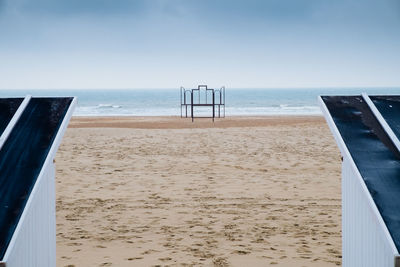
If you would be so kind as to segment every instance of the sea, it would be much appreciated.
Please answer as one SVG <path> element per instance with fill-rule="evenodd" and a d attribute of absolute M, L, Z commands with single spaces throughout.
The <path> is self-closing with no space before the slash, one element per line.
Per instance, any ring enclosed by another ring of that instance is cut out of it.
<path fill-rule="evenodd" d="M 36 89 L 0 90 L 0 97 L 22 97 L 27 95 L 38 96 L 76 96 L 79 100 L 73 116 L 181 116 L 181 93 L 179 88 L 176 89 L 88 89 L 84 90 L 72 89 Z M 400 94 L 400 87 L 396 87 L 384 88 L 288 88 L 287 89 L 261 88 L 254 89 L 250 88 L 226 88 L 225 109 L 226 116 L 248 116 L 271 115 L 318 115 L 322 114 L 318 105 L 317 97 L 320 95 L 353 95 L 360 94 L 364 92 L 370 94 Z"/>

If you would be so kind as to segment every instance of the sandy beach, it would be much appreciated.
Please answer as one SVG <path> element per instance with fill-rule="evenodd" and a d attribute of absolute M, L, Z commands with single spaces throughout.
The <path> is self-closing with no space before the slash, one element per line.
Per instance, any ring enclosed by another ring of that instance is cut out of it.
<path fill-rule="evenodd" d="M 57 266 L 291 266 L 341 266 L 341 238 L 340 153 L 323 118 L 318 116 L 292 117 L 234 117 L 216 120 L 214 124 L 208 119 L 195 120 L 167 117 L 73 117 L 56 157 L 57 231 Z"/>

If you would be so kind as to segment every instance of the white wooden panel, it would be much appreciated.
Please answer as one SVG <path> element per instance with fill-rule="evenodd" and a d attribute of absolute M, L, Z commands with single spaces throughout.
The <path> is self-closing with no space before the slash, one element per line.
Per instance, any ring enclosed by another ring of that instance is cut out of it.
<path fill-rule="evenodd" d="M 56 232 L 55 215 L 55 172 L 54 163 L 44 166 L 44 170 L 38 179 L 31 194 L 18 225 L 15 231 L 4 258 L 7 267 L 52 267 L 56 266 L 56 243 L 55 236 Z"/>
<path fill-rule="evenodd" d="M 369 199 L 370 197 L 369 193 L 364 190 L 365 183 L 358 176 L 358 170 L 354 170 L 348 159 L 344 159 L 342 166 L 342 263 L 344 267 L 393 267 L 395 256 L 398 254 L 392 240 L 387 231 L 386 226 L 382 227 L 381 218 L 378 217 L 373 207 L 371 207 Z"/>

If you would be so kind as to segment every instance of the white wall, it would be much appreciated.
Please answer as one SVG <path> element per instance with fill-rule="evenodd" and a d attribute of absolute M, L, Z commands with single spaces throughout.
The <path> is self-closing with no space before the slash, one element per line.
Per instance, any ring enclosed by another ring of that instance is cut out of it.
<path fill-rule="evenodd" d="M 346 157 L 343 162 L 342 167 L 342 265 L 345 267 L 391 267 L 395 266 L 395 256 L 398 254 L 391 237 L 368 191 L 364 182 L 359 173 L 350 160 Z"/>
<path fill-rule="evenodd" d="M 44 168 L 35 185 L 19 222 L 7 250 L 3 260 L 7 267 L 52 267 L 56 266 L 56 251 L 55 194 L 55 169 L 54 165 L 51 161 Z"/>

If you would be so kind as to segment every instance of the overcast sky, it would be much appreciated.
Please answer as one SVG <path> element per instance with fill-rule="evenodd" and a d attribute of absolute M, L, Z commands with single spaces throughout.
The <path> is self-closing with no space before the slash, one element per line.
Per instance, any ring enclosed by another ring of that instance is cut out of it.
<path fill-rule="evenodd" d="M 215 87 L 223 85 L 230 87 L 321 87 L 400 86 L 400 0 L 392 0 L 196 0 L 0 0 L 0 89 L 27 88 L 172 88 L 182 86 L 192 87 L 199 83 L 205 83 Z"/>

